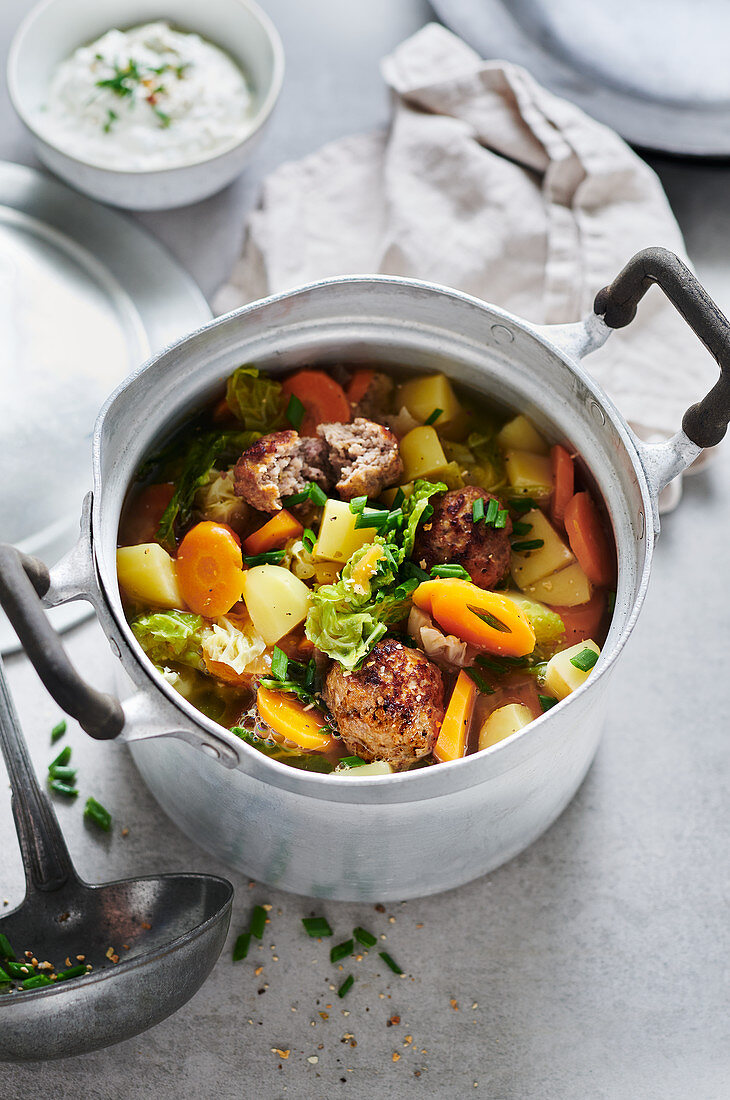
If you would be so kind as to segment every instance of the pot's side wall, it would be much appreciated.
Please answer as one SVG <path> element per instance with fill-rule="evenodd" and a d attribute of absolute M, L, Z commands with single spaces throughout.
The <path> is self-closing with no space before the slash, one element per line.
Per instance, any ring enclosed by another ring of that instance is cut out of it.
<path fill-rule="evenodd" d="M 189 837 L 218 858 L 255 879 L 295 893 L 342 900 L 381 901 L 423 896 L 456 887 L 492 870 L 523 850 L 553 822 L 574 795 L 596 752 L 603 723 L 608 675 L 561 720 L 546 725 L 531 754 L 510 770 L 460 792 L 421 801 L 391 805 L 328 802 L 285 791 L 238 771 L 229 772 L 185 744 L 171 739 L 134 743 L 130 749 L 144 780 L 167 813 Z"/>

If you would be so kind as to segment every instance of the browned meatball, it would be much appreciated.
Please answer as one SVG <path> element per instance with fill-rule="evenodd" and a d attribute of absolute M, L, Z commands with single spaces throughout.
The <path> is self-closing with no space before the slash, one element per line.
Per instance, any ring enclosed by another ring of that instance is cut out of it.
<path fill-rule="evenodd" d="M 396 770 L 403 770 L 431 753 L 444 717 L 444 688 L 441 672 L 420 650 L 408 648 L 393 638 L 386 638 L 377 644 L 358 671 L 348 672 L 335 663 L 326 678 L 324 697 L 348 751 L 368 761 L 385 760 Z"/>
<path fill-rule="evenodd" d="M 450 491 L 432 501 L 434 509 L 433 516 L 419 527 L 413 557 L 416 562 L 425 562 L 425 567 L 429 569 L 435 565 L 447 563 L 460 564 L 468 573 L 475 584 L 486 589 L 492 588 L 506 576 L 510 565 L 510 539 L 512 524 L 508 516 L 504 528 L 498 529 L 486 525 L 483 520 L 475 523 L 473 517 L 473 503 L 480 498 L 484 501 L 485 513 L 489 501 L 494 498 L 488 492 L 476 486 L 466 486 L 461 489 Z"/>
<path fill-rule="evenodd" d="M 338 423 L 322 424 L 317 427 L 318 436 L 327 443 L 328 451 L 328 460 L 336 479 L 336 488 L 343 500 L 350 500 L 357 496 L 377 497 L 384 488 L 396 484 L 403 471 L 403 464 L 400 456 L 397 439 L 390 429 L 367 419 L 358 417 L 350 424 Z"/>
<path fill-rule="evenodd" d="M 299 436 L 296 431 L 288 430 L 265 435 L 255 442 L 241 455 L 234 469 L 234 491 L 255 509 L 266 512 L 275 512 L 282 508 L 281 497 L 302 492 L 308 482 L 315 482 L 326 489 L 332 485 L 332 475 L 328 466 L 326 445 L 319 439 Z"/>

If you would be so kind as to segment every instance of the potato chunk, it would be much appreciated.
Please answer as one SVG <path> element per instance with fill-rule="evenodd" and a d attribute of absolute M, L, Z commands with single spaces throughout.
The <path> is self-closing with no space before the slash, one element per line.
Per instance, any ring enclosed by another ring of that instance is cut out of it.
<path fill-rule="evenodd" d="M 557 698 L 561 700 L 581 686 L 590 675 L 591 669 L 585 671 L 573 664 L 571 660 L 587 649 L 600 656 L 600 647 L 590 639 L 579 643 L 554 655 L 547 664 L 544 677 L 544 683 L 547 690 Z"/>
<path fill-rule="evenodd" d="M 505 466 L 507 477 L 511 487 L 518 493 L 530 494 L 541 498 L 549 496 L 552 492 L 552 471 L 550 459 L 524 450 L 508 450 L 505 454 Z"/>
<path fill-rule="evenodd" d="M 309 607 L 310 591 L 304 583 L 286 568 L 265 563 L 245 571 L 243 597 L 255 630 L 263 639 L 267 646 L 273 645 L 305 619 Z"/>
<path fill-rule="evenodd" d="M 157 542 L 118 548 L 117 553 L 117 574 L 120 586 L 129 597 L 152 607 L 168 609 L 185 609 L 186 605 L 182 599 L 177 578 L 175 563 L 168 553 Z"/>
<path fill-rule="evenodd" d="M 489 715 L 482 725 L 479 734 L 478 746 L 480 750 L 487 748 L 510 736 L 533 721 L 533 717 L 529 708 L 523 704 L 511 703 L 498 708 Z"/>
<path fill-rule="evenodd" d="M 573 554 L 557 533 L 543 513 L 538 509 L 533 509 L 524 515 L 524 522 L 532 526 L 528 533 L 512 542 L 542 540 L 543 545 L 537 549 L 525 551 L 512 551 L 511 560 L 511 571 L 517 585 L 522 590 L 573 562 Z"/>
<path fill-rule="evenodd" d="M 497 441 L 505 450 L 518 450 L 546 456 L 549 452 L 549 446 L 545 440 L 537 431 L 529 420 L 524 415 L 519 415 L 506 423 L 497 435 Z"/>
<path fill-rule="evenodd" d="M 377 533 L 377 528 L 355 528 L 357 516 L 351 511 L 347 502 L 333 499 L 328 499 L 323 512 L 318 535 L 312 554 L 315 561 L 346 562 L 358 548 L 368 543 L 372 543 Z"/>
<path fill-rule="evenodd" d="M 524 588 L 525 594 L 545 604 L 563 607 L 574 607 L 588 602 L 591 598 L 593 587 L 578 563 L 576 562 Z"/>
<path fill-rule="evenodd" d="M 437 433 L 433 427 L 425 425 L 413 429 L 404 436 L 400 443 L 400 452 L 404 465 L 403 481 L 408 482 L 420 478 L 437 477 L 439 472 L 447 465 L 447 460 Z"/>
<path fill-rule="evenodd" d="M 414 418 L 423 423 L 437 410 L 442 409 L 436 422 L 440 429 L 448 425 L 462 412 L 462 408 L 447 377 L 443 374 L 433 374 L 408 381 L 398 388 L 398 407 L 405 407 Z"/>

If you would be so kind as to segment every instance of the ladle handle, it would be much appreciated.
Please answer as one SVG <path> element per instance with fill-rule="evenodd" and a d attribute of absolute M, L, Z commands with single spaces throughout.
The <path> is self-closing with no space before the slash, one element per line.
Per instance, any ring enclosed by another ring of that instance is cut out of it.
<path fill-rule="evenodd" d="M 77 878 L 55 815 L 47 797 L 39 787 L 9 690 L 0 657 L 0 747 L 8 770 L 12 791 L 12 808 L 28 886 L 43 891 L 59 890 L 70 878 Z"/>
<path fill-rule="evenodd" d="M 125 723 L 125 716 L 121 703 L 113 696 L 97 691 L 80 676 L 69 660 L 58 635 L 49 622 L 40 601 L 50 585 L 49 571 L 43 563 L 20 552 L 10 545 L 0 544 L 0 602 L 24 649 L 48 691 L 63 710 L 77 720 L 84 731 L 98 740 L 113 739 L 120 733 Z"/>
<path fill-rule="evenodd" d="M 649 247 L 636 254 L 607 288 L 603 288 L 595 297 L 594 310 L 611 329 L 627 326 L 635 315 L 638 303 L 652 284 L 656 282 L 718 363 L 721 372 L 719 381 L 702 400 L 688 409 L 683 418 L 682 427 L 687 437 L 701 448 L 715 446 L 725 435 L 730 417 L 730 323 L 693 274 L 674 253 L 659 247 Z"/>

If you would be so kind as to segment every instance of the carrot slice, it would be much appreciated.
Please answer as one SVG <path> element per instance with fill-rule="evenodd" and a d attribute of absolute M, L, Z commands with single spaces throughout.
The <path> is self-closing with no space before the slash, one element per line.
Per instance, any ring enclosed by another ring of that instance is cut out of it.
<path fill-rule="evenodd" d="M 596 589 L 588 602 L 584 604 L 572 607 L 550 606 L 562 618 L 565 628 L 565 634 L 561 644 L 566 648 L 579 642 L 596 637 L 606 609 L 606 591 L 601 589 Z"/>
<path fill-rule="evenodd" d="M 564 528 L 564 522 L 565 510 L 574 493 L 574 466 L 572 457 L 566 449 L 560 445 L 556 445 L 551 448 L 551 458 L 553 489 L 553 494 L 551 504 L 551 517 L 555 525 L 559 528 Z"/>
<path fill-rule="evenodd" d="M 513 601 L 500 593 L 484 590 L 468 581 L 457 579 L 446 579 L 435 581 L 425 582 L 413 593 L 413 601 L 417 606 L 429 611 L 433 617 L 446 632 L 491 653 L 507 656 L 523 656 L 532 652 L 535 646 L 535 633 L 530 623 Z"/>
<path fill-rule="evenodd" d="M 125 512 L 120 527 L 120 540 L 123 545 L 135 545 L 153 542 L 163 514 L 173 495 L 176 486 L 172 483 L 152 484 L 144 489 Z"/>
<path fill-rule="evenodd" d="M 599 512 L 590 494 L 583 490 L 572 497 L 565 510 L 565 528 L 571 549 L 584 572 L 592 583 L 598 586 L 608 586 L 613 582 L 615 570 L 613 552 L 607 535 L 602 524 Z"/>
<path fill-rule="evenodd" d="M 247 555 L 256 555 L 284 545 L 289 539 L 298 537 L 303 531 L 303 526 L 291 513 L 283 509 L 260 528 L 247 537 L 243 545 Z"/>
<path fill-rule="evenodd" d="M 276 733 L 306 750 L 324 751 L 332 747 L 334 740 L 330 734 L 322 732 L 328 725 L 322 712 L 314 708 L 308 710 L 293 696 L 287 693 L 275 691 L 259 686 L 257 693 L 257 705 L 261 718 Z"/>
<path fill-rule="evenodd" d="M 182 595 L 188 606 L 196 613 L 211 618 L 226 614 L 241 597 L 244 577 L 240 541 L 234 531 L 226 525 L 204 520 L 194 526 L 187 534 L 180 545 L 177 556 L 177 575 Z"/>
<path fill-rule="evenodd" d="M 322 370 L 300 370 L 286 379 L 282 386 L 282 395 L 287 403 L 292 394 L 300 400 L 305 410 L 305 415 L 299 430 L 300 435 L 315 436 L 317 426 L 322 423 L 348 423 L 351 418 L 350 404 L 344 390 L 336 381 Z"/>
<path fill-rule="evenodd" d="M 433 754 L 440 763 L 464 757 L 467 738 L 476 700 L 476 684 L 463 669 L 458 675 L 437 740 L 434 746 Z"/>
<path fill-rule="evenodd" d="M 362 368 L 355 371 L 347 387 L 347 397 L 351 405 L 356 405 L 363 399 L 369 388 L 375 375 L 374 369 Z"/>

